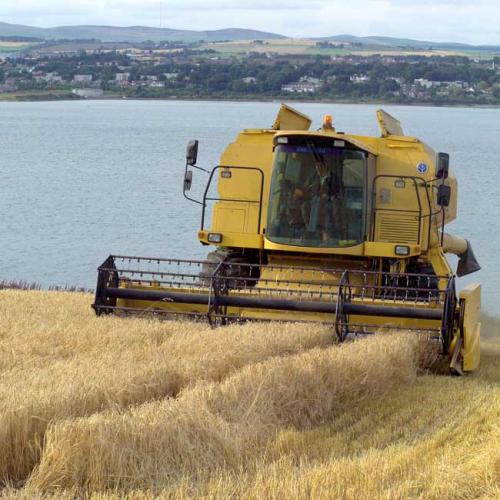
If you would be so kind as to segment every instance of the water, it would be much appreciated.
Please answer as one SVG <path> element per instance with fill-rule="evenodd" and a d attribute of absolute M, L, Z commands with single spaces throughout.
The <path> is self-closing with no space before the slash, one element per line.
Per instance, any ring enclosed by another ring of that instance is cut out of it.
<path fill-rule="evenodd" d="M 95 286 L 96 268 L 110 253 L 203 258 L 208 250 L 198 243 L 196 236 L 200 220 L 200 208 L 182 197 L 181 186 L 186 142 L 194 137 L 200 140 L 199 164 L 206 167 L 214 166 L 226 144 L 244 127 L 264 127 L 272 125 L 279 103 L 135 101 L 80 101 L 36 103 L 0 103 L 0 279 L 37 281 L 44 285 L 67 284 L 91 287 Z M 459 217 L 447 230 L 470 239 L 483 270 L 459 283 L 482 281 L 484 308 L 491 313 L 500 314 L 500 267 L 496 259 L 500 241 L 500 207 L 498 181 L 500 150 L 500 109 L 407 107 L 386 105 L 385 109 L 402 120 L 405 131 L 452 155 L 452 166 L 459 180 Z M 315 128 L 320 125 L 323 114 L 332 112 L 338 130 L 379 135 L 375 115 L 376 105 L 295 104 L 296 108 L 313 117 Z M 195 180 L 199 189 L 205 179 L 199 176 Z"/>

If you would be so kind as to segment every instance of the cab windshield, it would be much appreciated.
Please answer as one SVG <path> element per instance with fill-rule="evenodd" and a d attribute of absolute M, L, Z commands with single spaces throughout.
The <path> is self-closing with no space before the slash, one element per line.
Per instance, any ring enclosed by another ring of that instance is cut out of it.
<path fill-rule="evenodd" d="M 366 154 L 362 151 L 309 142 L 297 145 L 281 144 L 276 147 L 271 187 L 268 216 L 267 238 L 274 242 L 289 245 L 311 247 L 344 247 L 356 245 L 364 240 L 364 208 L 365 162 Z"/>

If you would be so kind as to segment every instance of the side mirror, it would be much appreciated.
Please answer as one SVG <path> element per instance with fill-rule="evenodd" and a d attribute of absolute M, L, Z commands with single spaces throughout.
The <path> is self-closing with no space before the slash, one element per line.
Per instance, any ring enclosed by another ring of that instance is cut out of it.
<path fill-rule="evenodd" d="M 451 187 L 444 184 L 443 184 L 438 187 L 437 200 L 437 204 L 440 206 L 444 207 L 448 207 L 450 203 L 451 197 Z"/>
<path fill-rule="evenodd" d="M 198 145 L 199 141 L 197 140 L 191 140 L 193 141 L 189 141 L 186 150 L 186 163 L 191 166 L 193 166 L 197 163 Z"/>
<path fill-rule="evenodd" d="M 186 170 L 184 180 L 184 191 L 188 191 L 191 189 L 192 183 L 192 171 L 188 170 Z"/>
<path fill-rule="evenodd" d="M 448 177 L 449 167 L 449 154 L 440 152 L 437 156 L 437 162 L 436 177 L 441 179 L 445 179 Z"/>

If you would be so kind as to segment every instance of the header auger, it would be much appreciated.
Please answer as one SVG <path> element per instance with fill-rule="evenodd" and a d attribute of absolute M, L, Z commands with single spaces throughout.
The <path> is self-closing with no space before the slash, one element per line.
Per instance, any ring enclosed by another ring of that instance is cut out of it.
<path fill-rule="evenodd" d="M 453 373 L 473 371 L 479 366 L 480 308 L 480 284 L 467 286 L 457 297 L 454 274 L 444 254 L 450 252 L 459 256 L 458 277 L 480 269 L 466 239 L 444 233 L 444 225 L 456 218 L 457 183 L 449 168 L 449 155 L 435 152 L 416 138 L 405 136 L 399 122 L 382 110 L 377 112 L 382 137 L 357 136 L 336 131 L 328 115 L 319 131 L 310 131 L 311 119 L 287 106 L 282 106 L 272 129 L 244 129 L 222 154 L 221 164 L 208 171 L 197 166 L 198 141 L 188 143 L 183 189 L 185 197 L 201 206 L 200 243 L 217 247 L 204 261 L 125 256 L 111 256 L 100 266 L 94 306 L 96 313 L 147 314 L 152 313 L 168 317 L 186 316 L 210 321 L 215 326 L 233 321 L 264 320 L 325 322 L 332 325 L 332 331 L 340 342 L 350 337 L 374 333 L 382 329 L 404 329 L 431 336 Z M 205 170 L 209 177 L 202 199 L 190 197 L 194 169 Z M 211 208 L 210 226 L 207 220 Z"/>

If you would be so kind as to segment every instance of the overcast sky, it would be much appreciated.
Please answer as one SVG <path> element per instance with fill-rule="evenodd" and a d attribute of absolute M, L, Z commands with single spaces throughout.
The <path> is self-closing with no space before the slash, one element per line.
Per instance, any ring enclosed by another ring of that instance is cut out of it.
<path fill-rule="evenodd" d="M 164 0 L 0 0 L 0 21 L 45 27 L 61 25 L 90 24 L 100 24 L 126 26 L 135 25 L 160 26 L 160 10 L 162 14 L 162 27 L 199 30 L 233 27 L 259 29 L 297 37 L 322 36 L 347 33 L 357 35 L 380 35 L 439 41 L 453 41 L 477 44 L 500 44 L 500 0 Z"/>

